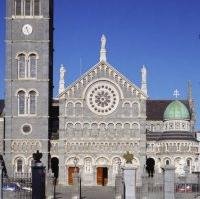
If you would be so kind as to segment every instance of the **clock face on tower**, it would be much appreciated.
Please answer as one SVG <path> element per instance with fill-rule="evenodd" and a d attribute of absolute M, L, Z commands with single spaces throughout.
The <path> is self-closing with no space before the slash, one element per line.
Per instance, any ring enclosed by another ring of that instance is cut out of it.
<path fill-rule="evenodd" d="M 86 98 L 87 104 L 90 110 L 94 113 L 100 115 L 106 115 L 111 113 L 117 108 L 119 101 L 119 95 L 117 90 L 113 84 L 111 82 L 101 80 L 103 81 L 100 81 L 96 82 L 89 87 L 86 94 Z"/>
<path fill-rule="evenodd" d="M 31 34 L 33 29 L 31 25 L 30 24 L 26 24 L 22 27 L 22 31 L 24 35 L 30 35 Z"/>

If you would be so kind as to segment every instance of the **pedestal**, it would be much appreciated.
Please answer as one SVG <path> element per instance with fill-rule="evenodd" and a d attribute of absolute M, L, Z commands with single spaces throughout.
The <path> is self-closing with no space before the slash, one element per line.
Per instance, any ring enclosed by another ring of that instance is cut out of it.
<path fill-rule="evenodd" d="M 128 199 L 136 199 L 136 169 L 138 169 L 131 164 L 127 164 L 126 166 L 125 164 L 124 170 L 124 174 L 125 190 L 125 198 Z"/>
<path fill-rule="evenodd" d="M 164 187 L 164 199 L 175 199 L 175 193 L 174 189 L 175 183 L 175 167 L 171 165 L 167 165 L 163 168 L 163 176 L 164 174 L 163 178 L 164 182 L 163 181 Z"/>

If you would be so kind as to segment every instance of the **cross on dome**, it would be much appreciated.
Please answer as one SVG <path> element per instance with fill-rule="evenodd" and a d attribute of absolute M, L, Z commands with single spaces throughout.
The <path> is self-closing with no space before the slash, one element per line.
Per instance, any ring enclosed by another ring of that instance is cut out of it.
<path fill-rule="evenodd" d="M 177 90 L 178 89 L 174 90 L 173 96 L 177 97 L 175 98 L 177 99 L 180 95 L 179 91 Z"/>

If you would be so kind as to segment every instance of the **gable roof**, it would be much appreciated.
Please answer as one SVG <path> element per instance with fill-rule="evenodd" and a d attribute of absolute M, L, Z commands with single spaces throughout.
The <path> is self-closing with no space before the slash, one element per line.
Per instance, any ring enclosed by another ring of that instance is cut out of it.
<path fill-rule="evenodd" d="M 146 103 L 146 110 L 147 120 L 152 120 L 154 121 L 159 120 L 163 120 L 163 116 L 166 109 L 169 104 L 175 100 L 147 100 Z M 190 110 L 189 105 L 189 104 L 188 100 L 180 100 L 180 102 L 181 102 L 187 107 L 188 111 Z"/>
<path fill-rule="evenodd" d="M 142 94 L 145 98 L 149 98 L 148 97 L 139 87 L 134 84 L 128 79 L 120 72 L 115 68 L 108 63 L 108 62 L 101 61 L 99 62 L 95 65 L 92 67 L 82 75 L 75 81 L 67 87 L 66 88 L 63 92 L 58 95 L 59 98 L 61 96 L 73 87 L 80 81 L 82 80 L 93 71 L 97 70 L 98 67 L 102 65 L 105 65 L 127 83 L 129 85 L 130 85 L 140 93 L 142 93 Z"/>

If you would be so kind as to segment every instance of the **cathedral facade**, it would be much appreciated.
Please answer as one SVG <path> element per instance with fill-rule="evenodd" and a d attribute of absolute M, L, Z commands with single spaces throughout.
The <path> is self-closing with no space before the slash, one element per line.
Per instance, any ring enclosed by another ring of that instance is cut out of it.
<path fill-rule="evenodd" d="M 4 157 L 8 174 L 13 175 L 17 173 L 30 172 L 32 158 L 32 154 L 38 150 L 44 154 L 42 160 L 47 169 L 51 168 L 61 185 L 73 185 L 73 174 L 75 170 L 80 173 L 83 185 L 90 186 L 103 185 L 114 186 L 119 163 L 122 167 L 125 163 L 123 156 L 128 152 L 134 155 L 133 163 L 137 168 L 137 185 L 141 184 L 141 178 L 149 161 L 153 162 L 156 172 L 161 174 L 163 165 L 175 164 L 177 176 L 199 170 L 199 145 L 194 127 L 195 123 L 195 112 L 191 92 L 189 92 L 188 99 L 182 100 L 151 100 L 148 95 L 147 88 L 147 69 L 143 65 L 141 69 L 141 85 L 138 86 L 128 79 L 107 61 L 106 38 L 103 34 L 101 40 L 99 62 L 66 88 L 64 79 L 65 71 L 64 65 L 60 69 L 59 94 L 57 98 L 52 98 L 53 50 L 53 0 L 7 0 L 6 27 L 6 77 L 5 100 L 0 100 L 0 138 L 1 146 L 0 150 Z M 177 89 L 174 94 L 178 95 Z"/>

